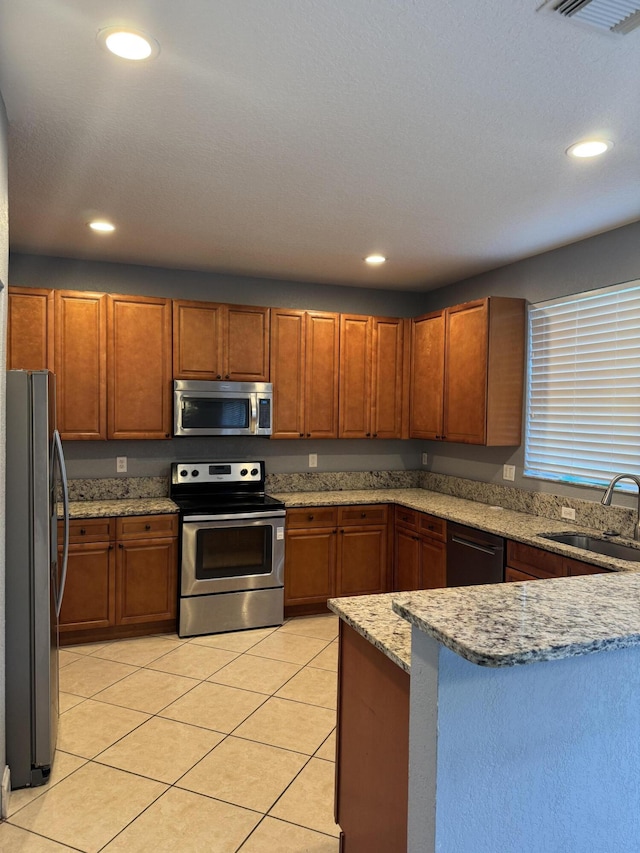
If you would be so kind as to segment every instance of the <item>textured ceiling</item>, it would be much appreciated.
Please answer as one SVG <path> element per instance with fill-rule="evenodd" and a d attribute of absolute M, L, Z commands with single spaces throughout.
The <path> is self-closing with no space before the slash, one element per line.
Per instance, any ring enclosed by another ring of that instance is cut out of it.
<path fill-rule="evenodd" d="M 5 0 L 0 13 L 0 85 L 10 121 L 10 237 L 12 250 L 312 281 L 424 290 L 640 219 L 640 30 L 621 38 L 536 11 L 539 0 L 90 0 Z M 125 22 L 153 34 L 162 47 L 156 60 L 135 65 L 115 58 L 95 43 L 98 29 Z M 613 139 L 616 147 L 599 161 L 573 161 L 563 153 L 572 142 L 593 134 Z M 84 224 L 93 213 L 113 219 L 118 229 L 112 236 L 95 236 Z M 374 250 L 390 257 L 384 268 L 369 269 L 361 258 Z"/>

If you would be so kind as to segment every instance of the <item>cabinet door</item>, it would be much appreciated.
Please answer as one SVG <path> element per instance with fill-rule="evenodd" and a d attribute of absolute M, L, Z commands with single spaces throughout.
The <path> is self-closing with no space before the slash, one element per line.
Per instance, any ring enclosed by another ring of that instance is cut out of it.
<path fill-rule="evenodd" d="M 336 591 L 337 596 L 381 593 L 387 591 L 387 525 L 346 528 L 340 528 L 338 539 L 338 557 Z"/>
<path fill-rule="evenodd" d="M 285 563 L 285 584 L 284 589 L 285 605 L 324 602 L 335 594 L 336 540 L 336 528 L 312 528 L 289 530 L 286 534 Z"/>
<path fill-rule="evenodd" d="M 565 571 L 568 576 L 577 576 L 598 574 L 605 573 L 609 573 L 608 569 L 568 558 L 563 558 L 563 564 Z"/>
<path fill-rule="evenodd" d="M 305 328 L 305 312 L 292 310 L 273 309 L 271 316 L 271 379 L 273 383 L 273 430 L 271 438 L 302 438 L 304 434 L 304 410 Z"/>
<path fill-rule="evenodd" d="M 116 624 L 136 624 L 173 619 L 176 615 L 177 603 L 177 541 L 174 537 L 169 539 L 133 540 L 118 543 L 116 568 L 117 574 Z"/>
<path fill-rule="evenodd" d="M 444 312 L 437 312 L 412 320 L 410 427 L 410 438 L 437 439 L 442 438 L 443 430 L 444 347 L 445 333 Z"/>
<path fill-rule="evenodd" d="M 339 438 L 367 438 L 371 436 L 371 375 L 372 353 L 372 317 L 342 314 L 340 318 L 340 358 L 339 381 Z"/>
<path fill-rule="evenodd" d="M 108 353 L 108 437 L 118 439 L 154 439 L 169 438 L 171 433 L 171 307 L 170 300 L 154 298 L 127 296 L 109 296 Z"/>
<path fill-rule="evenodd" d="M 395 531 L 394 554 L 394 578 L 393 587 L 394 591 L 402 591 L 419 589 L 421 585 L 420 570 L 420 540 L 415 532 L 398 527 Z"/>
<path fill-rule="evenodd" d="M 55 305 L 55 358 L 57 414 L 57 425 L 63 439 L 107 439 L 107 315 L 105 294 L 68 291 L 56 291 L 54 295 Z"/>
<path fill-rule="evenodd" d="M 306 318 L 305 398 L 305 438 L 337 438 L 338 431 L 339 314 L 308 312 Z"/>
<path fill-rule="evenodd" d="M 224 349 L 226 355 L 224 378 L 233 381 L 242 381 L 265 382 L 269 381 L 270 312 L 268 308 L 229 305 L 225 307 Z"/>
<path fill-rule="evenodd" d="M 446 543 L 425 537 L 421 537 L 420 542 L 420 565 L 421 569 L 420 578 L 420 588 L 425 589 L 442 588 L 446 587 Z"/>
<path fill-rule="evenodd" d="M 486 435 L 488 332 L 488 300 L 480 300 L 446 310 L 446 328 L 445 333 L 446 347 L 445 364 L 443 437 L 449 441 L 474 444 L 484 444 Z"/>
<path fill-rule="evenodd" d="M 403 377 L 404 329 L 404 320 L 393 318 L 373 318 L 373 336 L 371 430 L 373 438 L 402 438 Z"/>
<path fill-rule="evenodd" d="M 223 353 L 222 316 L 223 306 L 219 304 L 193 301 L 173 300 L 173 377 L 182 379 L 209 380 L 221 379 L 223 374 Z"/>
<path fill-rule="evenodd" d="M 53 292 L 44 289 L 9 287 L 8 291 L 7 350 L 7 369 L 41 370 L 54 368 L 53 330 Z"/>
<path fill-rule="evenodd" d="M 60 632 L 93 628 L 103 628 L 111 626 L 115 623 L 115 560 L 113 544 L 108 542 L 89 542 L 80 544 L 70 544 L 69 549 L 67 576 L 60 616 Z M 62 549 L 60 548 L 58 557 L 62 558 Z"/>

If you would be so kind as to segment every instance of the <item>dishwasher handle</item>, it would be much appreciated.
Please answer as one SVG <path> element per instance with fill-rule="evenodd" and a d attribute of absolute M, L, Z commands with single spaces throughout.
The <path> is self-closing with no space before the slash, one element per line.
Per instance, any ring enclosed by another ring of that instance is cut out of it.
<path fill-rule="evenodd" d="M 494 556 L 502 551 L 501 547 L 486 546 L 478 544 L 469 540 L 463 539 L 455 535 L 452 535 L 450 541 L 460 545 L 466 546 L 490 555 Z"/>

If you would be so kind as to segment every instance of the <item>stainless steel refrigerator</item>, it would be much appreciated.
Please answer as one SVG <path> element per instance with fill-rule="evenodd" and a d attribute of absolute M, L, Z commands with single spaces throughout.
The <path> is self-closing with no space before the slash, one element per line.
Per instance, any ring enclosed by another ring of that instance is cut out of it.
<path fill-rule="evenodd" d="M 68 490 L 61 441 L 55 426 L 55 376 L 48 371 L 12 371 L 7 372 L 6 403 L 7 414 L 6 439 L 6 748 L 12 788 L 40 785 L 48 780 L 55 749 L 58 719 L 58 621 L 64 589 L 68 551 Z M 59 487 L 63 498 L 65 531 L 62 559 L 58 560 L 57 501 Z"/>

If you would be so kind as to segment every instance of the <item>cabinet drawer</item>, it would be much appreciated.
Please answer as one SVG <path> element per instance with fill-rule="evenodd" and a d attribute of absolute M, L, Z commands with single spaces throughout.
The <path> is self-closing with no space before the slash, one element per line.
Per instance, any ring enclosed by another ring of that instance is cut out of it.
<path fill-rule="evenodd" d="M 418 518 L 421 514 L 418 511 L 399 506 L 395 506 L 395 524 L 417 530 L 418 524 Z"/>
<path fill-rule="evenodd" d="M 438 540 L 445 541 L 446 537 L 446 520 L 427 514 L 421 513 L 419 515 L 419 529 L 422 534 Z"/>
<path fill-rule="evenodd" d="M 337 511 L 335 507 L 306 507 L 287 510 L 286 519 L 286 528 L 332 527 L 336 525 L 337 521 Z"/>
<path fill-rule="evenodd" d="M 597 574 L 604 573 L 610 573 L 610 570 L 605 568 L 569 558 L 564 558 L 563 563 L 567 576 L 576 576 Z"/>
<path fill-rule="evenodd" d="M 510 582 L 529 581 L 539 579 L 539 578 L 516 569 L 509 567 L 505 568 L 505 582 Z"/>
<path fill-rule="evenodd" d="M 549 577 L 559 577 L 566 576 L 566 570 L 563 564 L 563 559 L 560 555 L 520 543 L 508 540 L 507 545 L 507 565 L 542 578 Z"/>
<path fill-rule="evenodd" d="M 166 514 L 162 515 L 133 516 L 116 518 L 116 530 L 118 539 L 156 538 L 163 537 L 176 537 L 178 530 L 178 514 Z"/>
<path fill-rule="evenodd" d="M 69 523 L 69 529 L 70 543 L 73 544 L 85 542 L 103 542 L 115 539 L 115 518 L 90 518 L 88 519 L 72 519 Z M 58 542 L 62 543 L 64 532 L 64 523 L 59 521 L 58 524 Z"/>
<path fill-rule="evenodd" d="M 338 525 L 350 525 L 386 524 L 387 520 L 387 505 L 359 505 L 361 506 L 338 507 Z"/>

